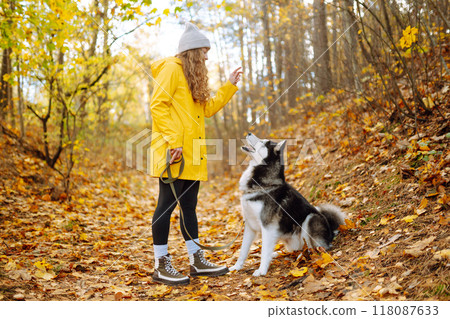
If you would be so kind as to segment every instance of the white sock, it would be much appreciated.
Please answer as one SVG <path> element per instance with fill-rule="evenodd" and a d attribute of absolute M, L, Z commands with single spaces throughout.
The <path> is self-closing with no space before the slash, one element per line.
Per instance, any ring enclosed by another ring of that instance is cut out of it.
<path fill-rule="evenodd" d="M 188 254 L 189 256 L 197 252 L 200 248 L 200 247 L 195 244 L 194 241 L 198 243 L 199 243 L 199 239 L 197 238 L 198 239 L 190 240 L 185 241 L 186 246 L 187 248 Z"/>
<path fill-rule="evenodd" d="M 154 249 L 154 255 L 156 261 L 159 258 L 168 254 L 168 245 L 166 244 L 164 245 L 153 245 Z"/>

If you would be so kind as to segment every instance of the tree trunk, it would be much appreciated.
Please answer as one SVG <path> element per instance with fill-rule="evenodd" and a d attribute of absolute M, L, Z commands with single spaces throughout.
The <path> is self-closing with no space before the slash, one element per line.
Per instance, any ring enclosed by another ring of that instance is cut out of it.
<path fill-rule="evenodd" d="M 6 113 L 8 110 L 10 113 L 11 120 L 11 124 L 14 128 L 15 124 L 14 106 L 13 95 L 13 87 L 8 81 L 4 81 L 4 75 L 12 73 L 12 67 L 11 58 L 12 52 L 11 45 L 9 42 L 9 46 L 3 49 L 2 62 L 1 72 L 0 79 L 0 119 L 5 119 Z M 6 0 L 6 1 L 10 8 L 11 12 L 15 12 L 15 0 Z M 13 22 L 10 15 L 7 19 L 7 23 L 11 26 Z M 8 42 L 13 39 L 8 39 Z"/>
<path fill-rule="evenodd" d="M 270 0 L 262 0 L 263 21 L 264 39 L 264 52 L 266 63 L 267 75 L 266 79 L 267 83 L 266 90 L 266 98 L 268 110 L 270 125 L 274 127 L 278 127 L 277 119 L 275 114 L 278 106 L 274 105 L 272 108 L 272 104 L 275 100 L 274 97 L 275 93 L 274 86 L 274 77 L 272 63 L 272 53 L 270 39 L 271 34 L 270 31 L 269 14 L 269 10 Z"/>
<path fill-rule="evenodd" d="M 385 1 L 387 0 L 381 0 L 381 7 L 383 14 L 384 19 L 386 24 L 386 31 L 391 39 L 393 36 L 393 35 L 390 22 L 389 16 L 387 12 L 386 4 Z"/>
<path fill-rule="evenodd" d="M 333 10 L 331 14 L 333 23 L 332 27 L 331 52 L 331 68 L 333 76 L 332 80 L 334 84 L 336 87 L 340 87 L 341 82 L 340 80 L 339 63 L 337 48 L 337 37 L 338 21 L 338 17 L 337 12 L 339 5 L 339 1 L 337 0 L 333 0 Z"/>
<path fill-rule="evenodd" d="M 11 48 L 4 48 L 2 56 L 2 63 L 0 81 L 0 113 L 1 119 L 5 119 L 6 114 L 9 110 L 9 108 L 13 108 L 12 91 L 12 87 L 9 82 L 4 80 L 4 76 L 12 73 L 11 55 L 12 51 Z"/>
<path fill-rule="evenodd" d="M 17 62 L 18 79 L 17 80 L 18 101 L 18 111 L 20 127 L 20 140 L 24 139 L 25 133 L 24 120 L 23 116 L 24 106 L 23 101 L 22 82 L 22 78 L 20 74 L 20 58 Z"/>
<path fill-rule="evenodd" d="M 297 13 L 296 22 L 297 26 L 295 36 L 297 38 L 292 40 L 296 42 L 296 49 L 293 53 L 295 56 L 295 64 L 298 68 L 299 74 L 296 76 L 301 76 L 298 82 L 299 91 L 299 95 L 301 96 L 306 93 L 306 89 L 308 86 L 308 79 L 309 73 L 304 73 L 308 66 L 308 60 L 306 52 L 305 38 L 305 28 L 306 30 L 305 22 L 302 16 L 305 14 L 305 10 L 303 6 L 298 3 L 296 9 Z"/>
<path fill-rule="evenodd" d="M 237 120 L 238 124 L 238 135 L 241 135 L 242 131 L 247 129 L 247 117 L 246 113 L 247 109 L 245 100 L 246 101 L 248 93 L 247 88 L 243 85 L 240 93 L 241 101 L 237 100 L 238 106 L 238 112 L 237 116 L 238 116 Z M 240 15 L 238 21 L 239 25 L 239 29 L 238 33 L 240 48 L 240 53 L 241 57 L 244 57 L 244 50 L 245 46 L 244 37 L 244 15 Z M 246 71 L 245 63 L 243 60 L 242 70 L 244 75 Z M 244 3 L 242 10 L 245 13 L 245 5 Z"/>
<path fill-rule="evenodd" d="M 330 64 L 330 56 L 328 48 L 327 37 L 326 14 L 326 5 L 323 0 L 314 0 L 313 5 L 313 12 L 314 10 L 313 19 L 314 26 L 313 41 L 314 56 L 315 66 L 315 72 L 314 76 L 315 80 L 315 91 L 317 95 L 327 93 L 332 87 L 332 82 Z"/>
<path fill-rule="evenodd" d="M 358 76 L 359 67 L 358 67 L 356 51 L 357 47 L 357 29 L 358 27 L 356 22 L 353 8 L 354 0 L 344 0 L 345 5 L 346 9 L 344 12 L 344 16 L 346 36 L 346 44 L 344 48 L 345 56 L 346 61 L 345 66 L 347 77 L 347 85 L 351 90 L 355 90 L 360 91 L 361 87 Z"/>

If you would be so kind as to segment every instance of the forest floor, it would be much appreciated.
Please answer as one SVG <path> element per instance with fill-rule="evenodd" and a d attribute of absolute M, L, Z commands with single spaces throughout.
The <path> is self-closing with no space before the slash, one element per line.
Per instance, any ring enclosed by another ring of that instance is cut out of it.
<path fill-rule="evenodd" d="M 218 278 L 194 277 L 188 286 L 170 287 L 152 282 L 153 258 L 151 223 L 157 195 L 157 180 L 141 172 L 126 167 L 122 159 L 91 155 L 77 165 L 73 173 L 71 201 L 57 189 L 55 175 L 43 162 L 17 150 L 16 142 L 4 136 L 0 140 L 0 300 L 449 300 L 449 221 L 450 137 L 448 121 L 436 116 L 436 120 L 421 129 L 420 135 L 413 135 L 399 125 L 388 131 L 381 123 L 353 132 L 344 117 L 323 113 L 300 125 L 292 125 L 272 134 L 270 138 L 298 138 L 298 144 L 288 148 L 287 180 L 314 204 L 329 202 L 342 206 L 348 215 L 348 221 L 334 241 L 333 248 L 326 252 L 305 251 L 299 260 L 300 252 L 286 253 L 280 243 L 277 247 L 282 253 L 272 261 L 268 274 L 262 278 L 250 276 L 259 265 L 261 241 L 253 245 L 243 269 Z M 198 211 L 201 242 L 208 244 L 223 244 L 234 238 L 242 223 L 238 185 L 239 175 L 221 176 L 201 184 Z M 180 231 L 178 212 L 173 214 L 169 245 L 175 268 L 186 274 L 189 270 L 188 259 Z M 237 259 L 242 238 L 242 234 L 230 249 L 207 255 L 211 261 L 232 266 Z M 317 161 L 317 153 L 303 148 L 306 139 L 313 139 L 324 162 Z M 443 108 L 443 116 L 448 119 L 450 112 Z"/>

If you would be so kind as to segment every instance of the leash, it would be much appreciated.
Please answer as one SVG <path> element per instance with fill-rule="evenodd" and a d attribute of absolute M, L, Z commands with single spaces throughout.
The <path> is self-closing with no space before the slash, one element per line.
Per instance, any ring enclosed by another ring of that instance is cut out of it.
<path fill-rule="evenodd" d="M 175 198 L 180 209 L 181 217 L 182 224 L 185 231 L 189 238 L 199 247 L 205 250 L 216 251 L 224 250 L 230 247 L 236 240 L 239 236 L 244 226 L 242 224 L 241 228 L 234 239 L 230 242 L 222 246 L 206 246 L 196 242 L 192 237 L 188 231 L 185 224 L 183 211 L 173 183 L 180 177 L 184 169 L 184 158 L 182 154 L 180 160 L 173 162 L 173 164 L 179 163 L 181 162 L 178 176 L 173 177 L 170 167 L 170 161 L 171 157 L 170 155 L 170 151 L 168 148 L 166 158 L 166 166 L 160 176 L 160 180 L 165 184 L 169 184 L 172 192 Z M 163 176 L 166 171 L 168 178 L 164 179 L 163 180 Z"/>

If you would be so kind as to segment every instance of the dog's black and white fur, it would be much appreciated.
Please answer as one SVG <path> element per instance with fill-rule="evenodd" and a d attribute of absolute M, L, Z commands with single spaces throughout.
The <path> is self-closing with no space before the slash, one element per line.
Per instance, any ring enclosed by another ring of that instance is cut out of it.
<path fill-rule="evenodd" d="M 266 274 L 274 254 L 274 248 L 278 240 L 284 241 L 287 249 L 291 251 L 303 249 L 305 243 L 310 248 L 320 247 L 329 248 L 340 224 L 345 224 L 345 215 L 337 206 L 326 204 L 316 207 L 312 206 L 301 194 L 285 181 L 283 157 L 283 150 L 287 141 L 277 143 L 267 140 L 261 140 L 251 133 L 246 138 L 247 146 L 243 146 L 242 150 L 251 156 L 249 166 L 242 175 L 240 181 L 240 190 L 244 191 L 241 199 L 242 211 L 245 222 L 244 235 L 239 257 L 235 265 L 229 270 L 240 270 L 249 253 L 250 247 L 255 238 L 256 234 L 261 233 L 262 237 L 261 264 L 252 276 L 262 276 Z"/>

